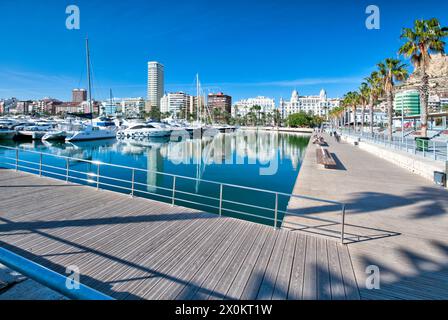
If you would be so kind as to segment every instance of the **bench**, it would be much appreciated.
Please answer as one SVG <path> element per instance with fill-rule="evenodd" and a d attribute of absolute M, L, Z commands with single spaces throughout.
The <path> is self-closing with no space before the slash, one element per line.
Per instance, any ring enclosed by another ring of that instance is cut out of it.
<path fill-rule="evenodd" d="M 325 141 L 323 137 L 319 137 L 315 136 L 313 139 L 313 144 L 317 144 L 323 146 L 321 145 L 325 145 Z"/>
<path fill-rule="evenodd" d="M 337 165 L 335 160 L 327 149 L 322 148 L 318 148 L 316 149 L 316 153 L 317 163 L 325 166 L 323 167 L 325 168 L 334 167 Z"/>

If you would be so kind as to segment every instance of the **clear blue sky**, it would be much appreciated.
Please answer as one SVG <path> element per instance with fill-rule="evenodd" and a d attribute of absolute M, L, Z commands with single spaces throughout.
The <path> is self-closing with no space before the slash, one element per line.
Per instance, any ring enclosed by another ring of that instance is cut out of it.
<path fill-rule="evenodd" d="M 57 0 L 34 1 L 28 0 L 0 0 L 0 42 L 0 97 L 39 98 L 49 96 L 69 100 L 71 88 L 85 86 L 85 53 L 84 40 L 87 33 L 90 38 L 94 79 L 94 98 L 106 98 L 111 87 L 116 97 L 146 96 L 146 62 L 155 59 L 165 65 L 166 91 L 182 90 L 193 93 L 195 74 L 199 73 L 206 91 L 224 91 L 237 99 L 259 95 L 289 98 L 292 90 L 297 88 L 300 94 L 316 94 L 324 87 L 330 96 L 336 97 L 357 87 L 362 78 L 369 74 L 377 62 L 388 56 L 395 56 L 400 43 L 399 35 L 403 27 L 412 25 L 413 19 L 438 17 L 444 25 L 448 25 L 448 1 L 432 0 L 420 1 L 344 0 L 340 1 L 262 0 L 233 0 L 219 1 L 187 0 L 179 1 L 128 0 L 124 1 L 76 0 L 67 1 Z M 79 5 L 81 12 L 81 28 L 78 32 L 65 29 L 65 7 L 70 4 Z M 370 4 L 377 4 L 381 10 L 381 30 L 368 31 L 365 26 L 365 8 Z"/>

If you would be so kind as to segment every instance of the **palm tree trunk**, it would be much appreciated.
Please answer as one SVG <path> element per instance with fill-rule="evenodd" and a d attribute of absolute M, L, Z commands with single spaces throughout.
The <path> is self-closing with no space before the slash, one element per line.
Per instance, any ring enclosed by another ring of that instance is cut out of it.
<path fill-rule="evenodd" d="M 364 131 L 364 124 L 365 108 L 365 103 L 362 104 L 361 115 L 362 116 L 361 123 L 361 135 L 363 135 Z"/>
<path fill-rule="evenodd" d="M 393 127 L 392 129 L 393 123 L 393 92 L 388 90 L 387 95 L 388 114 L 388 129 L 389 141 L 392 141 Z"/>
<path fill-rule="evenodd" d="M 423 74 L 422 79 L 422 83 L 419 89 L 420 89 L 421 111 L 420 109 L 421 117 L 421 136 L 423 137 L 427 137 L 428 123 L 428 111 L 429 89 L 429 77 L 426 72 L 426 68 L 424 66 L 422 72 Z"/>
<path fill-rule="evenodd" d="M 374 134 L 373 128 L 374 124 L 373 125 L 374 118 L 373 120 L 374 114 L 374 101 L 372 97 L 370 100 L 369 106 L 370 120 L 370 131 L 372 138 Z"/>
<path fill-rule="evenodd" d="M 354 123 L 353 125 L 355 134 L 356 132 L 357 125 L 356 116 L 356 106 L 354 106 L 353 109 L 353 118 Z"/>

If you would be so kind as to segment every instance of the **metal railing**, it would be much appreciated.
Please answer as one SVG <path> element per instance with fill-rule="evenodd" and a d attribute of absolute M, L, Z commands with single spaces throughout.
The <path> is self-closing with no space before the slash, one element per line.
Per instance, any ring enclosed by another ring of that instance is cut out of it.
<path fill-rule="evenodd" d="M 439 141 L 433 140 L 435 139 L 419 142 L 414 138 L 392 136 L 392 140 L 390 140 L 387 133 L 376 133 L 372 134 L 366 132 L 362 133 L 353 131 L 353 130 L 344 129 L 340 130 L 343 135 L 380 145 L 391 149 L 404 151 L 411 154 L 436 161 L 441 161 L 443 162 L 448 161 L 448 142 Z"/>
<path fill-rule="evenodd" d="M 75 284 L 70 282 L 72 286 L 68 286 L 67 283 L 72 280 L 45 267 L 16 254 L 10 251 L 0 247 L 0 263 L 45 286 L 63 295 L 68 298 L 79 300 L 113 300 L 113 298 L 80 283 Z"/>
<path fill-rule="evenodd" d="M 293 215 L 301 218 L 342 225 L 337 236 L 343 244 L 345 239 L 345 221 L 346 209 L 345 204 L 336 201 L 326 200 L 305 196 L 291 194 L 232 184 L 201 179 L 151 170 L 76 158 L 5 146 L 0 145 L 0 149 L 14 151 L 14 156 L 0 153 L 0 158 L 4 164 L 17 171 L 23 170 L 40 176 L 44 175 L 68 182 L 82 182 L 97 189 L 110 187 L 119 192 L 128 194 L 133 197 L 142 195 L 155 197 L 160 201 L 174 205 L 178 204 L 187 207 L 197 206 L 208 208 L 204 211 L 213 210 L 221 216 L 226 214 L 236 218 L 257 219 L 267 225 L 272 225 L 276 229 L 280 228 L 283 222 L 279 215 Z M 283 210 L 279 208 L 280 197 L 285 197 L 289 200 L 293 198 L 334 205 L 341 214 L 340 222 Z M 226 193 L 230 188 L 242 192 L 243 190 L 257 193 L 257 199 L 262 199 L 269 195 L 273 198 L 272 207 L 262 206 L 253 203 L 237 201 L 226 198 Z M 206 183 L 216 186 L 219 196 L 213 196 L 185 191 L 178 187 L 181 181 Z M 155 184 L 144 183 L 137 181 L 137 173 L 153 174 L 171 178 L 172 184 L 168 187 Z M 130 179 L 124 179 L 103 174 L 105 167 L 130 172 Z M 80 171 L 72 168 L 72 163 L 86 163 L 91 165 L 97 170 Z M 44 162 L 44 157 L 50 157 L 63 160 L 66 164 L 62 167 L 48 164 Z M 20 157 L 21 153 L 39 155 L 39 161 L 26 160 Z M 165 194 L 153 192 L 148 188 L 165 191 Z M 254 211 L 269 212 L 268 216 L 258 214 Z M 192 197 L 190 198 L 180 197 L 181 195 Z M 146 190 L 139 189 L 146 186 Z"/>

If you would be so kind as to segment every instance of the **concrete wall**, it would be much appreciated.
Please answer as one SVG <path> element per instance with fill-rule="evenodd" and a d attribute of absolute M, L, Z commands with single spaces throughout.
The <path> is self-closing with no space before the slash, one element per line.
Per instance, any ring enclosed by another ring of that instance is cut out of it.
<path fill-rule="evenodd" d="M 358 144 L 358 148 L 373 154 L 385 160 L 393 163 L 425 178 L 431 181 L 434 181 L 434 171 L 438 171 L 447 173 L 448 163 L 423 158 L 400 150 L 385 148 L 385 147 L 361 140 Z M 342 139 L 347 142 L 353 144 L 358 140 L 343 135 Z"/>
<path fill-rule="evenodd" d="M 241 129 L 248 130 L 260 130 L 265 131 L 284 132 L 288 132 L 297 133 L 295 132 L 302 133 L 308 133 L 310 134 L 314 132 L 314 129 L 310 128 L 295 128 L 275 127 L 253 127 L 247 126 L 243 127 L 243 126 L 239 128 Z"/>

